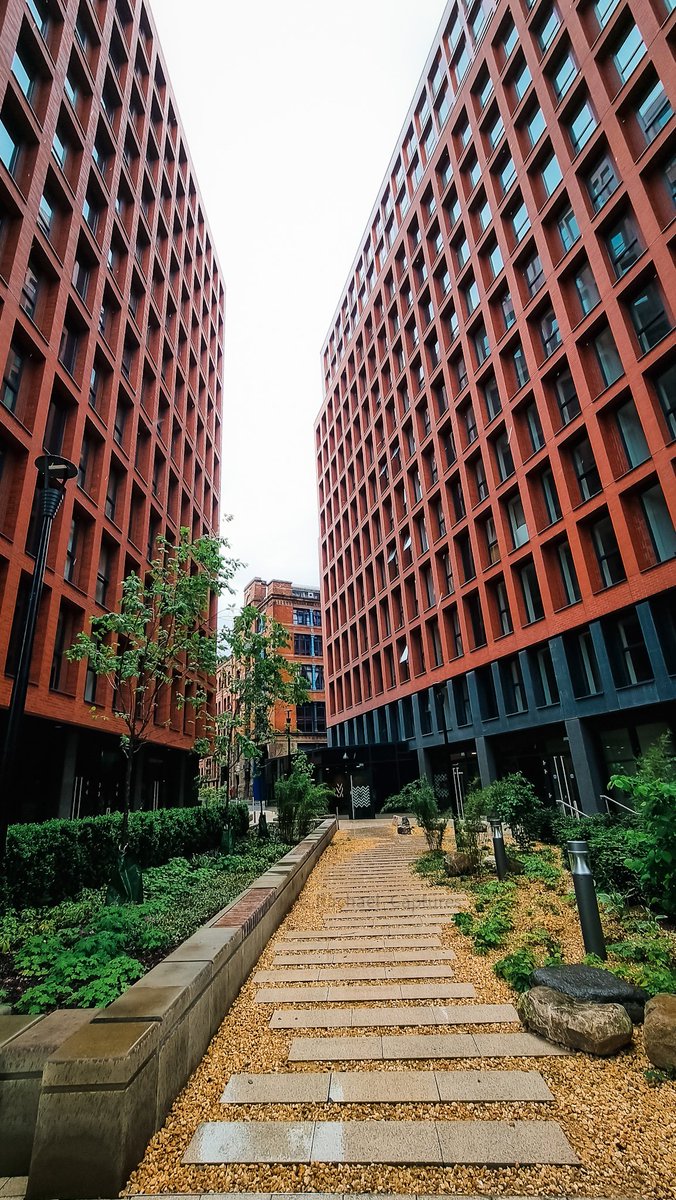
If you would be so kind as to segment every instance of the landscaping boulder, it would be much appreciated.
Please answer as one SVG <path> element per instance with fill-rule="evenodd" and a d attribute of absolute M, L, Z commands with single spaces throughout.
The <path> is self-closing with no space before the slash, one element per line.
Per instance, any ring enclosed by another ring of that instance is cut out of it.
<path fill-rule="evenodd" d="M 632 1022 L 621 1004 L 603 1004 L 577 1001 L 551 988 L 538 986 L 520 996 L 517 1002 L 517 1009 L 522 1023 L 530 1030 L 552 1042 L 599 1056 L 609 1056 L 631 1043 L 633 1034 Z"/>
<path fill-rule="evenodd" d="M 474 859 L 470 854 L 460 851 L 445 853 L 444 860 L 445 872 L 448 876 L 453 877 L 471 875 L 476 873 L 476 864 Z"/>
<path fill-rule="evenodd" d="M 649 1000 L 645 1008 L 645 1024 L 644 1028 L 645 1046 L 647 1057 L 655 1066 L 664 1070 L 676 1070 L 676 995 L 660 993 Z"/>
<path fill-rule="evenodd" d="M 551 988 L 575 1000 L 603 1004 L 619 1004 L 623 1006 L 633 1023 L 643 1023 L 644 1007 L 649 995 L 644 990 L 616 976 L 606 969 L 577 964 L 537 968 L 531 975 L 531 986 Z"/>

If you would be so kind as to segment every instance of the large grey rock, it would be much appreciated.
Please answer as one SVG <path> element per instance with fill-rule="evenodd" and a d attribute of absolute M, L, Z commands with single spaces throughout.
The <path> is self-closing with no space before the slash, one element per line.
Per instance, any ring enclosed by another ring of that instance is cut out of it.
<path fill-rule="evenodd" d="M 530 1030 L 553 1042 L 598 1056 L 612 1055 L 631 1042 L 633 1033 L 632 1021 L 621 1004 L 602 1004 L 574 1000 L 553 989 L 545 987 L 537 987 L 519 997 L 517 1008 L 522 1023 Z"/>
<path fill-rule="evenodd" d="M 661 993 L 648 1000 L 645 1010 L 645 1022 L 644 1033 L 646 1054 L 650 1061 L 656 1066 L 664 1070 L 676 1070 L 676 995 Z"/>
<path fill-rule="evenodd" d="M 444 857 L 445 874 L 451 877 L 458 877 L 476 874 L 477 865 L 475 860 L 470 854 L 460 851 L 446 853 Z"/>
<path fill-rule="evenodd" d="M 532 987 L 548 987 L 576 1000 L 604 1004 L 621 1004 L 627 1012 L 633 1023 L 642 1023 L 644 1015 L 644 1007 L 649 995 L 644 990 L 616 976 L 609 971 L 601 968 L 579 964 L 537 968 L 532 974 L 530 982 Z"/>

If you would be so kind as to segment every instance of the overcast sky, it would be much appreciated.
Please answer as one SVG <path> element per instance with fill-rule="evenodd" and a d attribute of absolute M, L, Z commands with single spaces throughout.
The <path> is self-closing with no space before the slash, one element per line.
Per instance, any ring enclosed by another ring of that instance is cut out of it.
<path fill-rule="evenodd" d="M 313 427 L 323 397 L 319 353 L 445 5 L 441 0 L 152 0 L 152 6 L 222 269 L 226 290 L 224 436 L 220 509 L 234 517 L 227 530 L 235 555 L 247 564 L 238 577 L 239 590 L 253 575 L 290 579 L 299 584 L 318 585 L 318 534 Z"/>

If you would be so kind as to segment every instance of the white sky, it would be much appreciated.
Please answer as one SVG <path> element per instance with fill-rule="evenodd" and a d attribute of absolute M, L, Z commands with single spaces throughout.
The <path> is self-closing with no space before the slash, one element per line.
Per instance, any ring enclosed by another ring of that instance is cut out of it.
<path fill-rule="evenodd" d="M 254 575 L 315 585 L 319 583 L 317 510 L 313 423 L 322 401 L 320 350 L 443 11 L 444 0 L 153 0 L 152 7 L 223 273 L 226 290 L 224 434 L 220 509 L 234 517 L 227 531 L 235 556 L 247 562 L 237 579 L 239 589 Z"/>

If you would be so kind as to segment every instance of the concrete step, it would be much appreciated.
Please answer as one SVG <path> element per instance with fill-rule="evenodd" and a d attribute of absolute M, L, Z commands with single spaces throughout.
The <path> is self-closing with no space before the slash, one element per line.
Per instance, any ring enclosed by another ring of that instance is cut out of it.
<path fill-rule="evenodd" d="M 291 1043 L 288 1062 L 314 1062 L 384 1060 L 415 1060 L 426 1061 L 435 1059 L 472 1058 L 544 1057 L 569 1055 L 571 1051 L 528 1033 L 488 1034 L 378 1035 L 294 1038 Z"/>
<path fill-rule="evenodd" d="M 362 980 L 374 981 L 438 979 L 453 979 L 453 971 L 449 966 L 416 964 L 411 966 L 372 966 L 366 963 L 361 966 L 349 967 L 301 967 L 296 969 L 264 970 L 257 972 L 253 977 L 254 983 L 275 985 Z"/>
<path fill-rule="evenodd" d="M 473 1164 L 497 1167 L 521 1164 L 546 1164 L 579 1165 L 577 1156 L 557 1123 L 549 1120 L 503 1122 L 490 1120 L 433 1122 L 427 1121 L 395 1121 L 291 1122 L 262 1120 L 245 1122 L 208 1122 L 199 1126 L 182 1159 L 183 1164 L 266 1163 L 377 1163 L 397 1165 L 442 1165 Z"/>
<path fill-rule="evenodd" d="M 318 1009 L 293 1009 L 275 1010 L 270 1020 L 270 1029 L 315 1028 L 380 1028 L 388 1026 L 407 1027 L 518 1023 L 520 1018 L 512 1005 L 475 1004 L 442 1006 L 422 1005 L 401 1006 Z"/>
<path fill-rule="evenodd" d="M 471 998 L 475 995 L 473 985 L 457 983 L 393 984 L 387 985 L 362 985 L 356 984 L 334 985 L 317 985 L 282 988 L 263 988 L 256 993 L 256 1002 L 263 1004 L 300 1003 L 337 1003 L 375 1001 L 428 1000 Z"/>
<path fill-rule="evenodd" d="M 338 1103 L 460 1102 L 477 1103 L 506 1102 L 551 1102 L 554 1097 L 538 1071 L 483 1070 L 479 1071 L 452 1070 L 448 1071 L 374 1071 L 342 1072 L 338 1071 L 232 1075 L 221 1098 L 223 1104 Z"/>
<path fill-rule="evenodd" d="M 273 966 L 326 965 L 377 963 L 413 963 L 417 962 L 434 963 L 453 961 L 456 957 L 454 951 L 431 947 L 424 950 L 414 950 L 391 948 L 385 951 L 353 950 L 346 950 L 300 951 L 293 953 L 280 952 L 277 946 Z"/>

